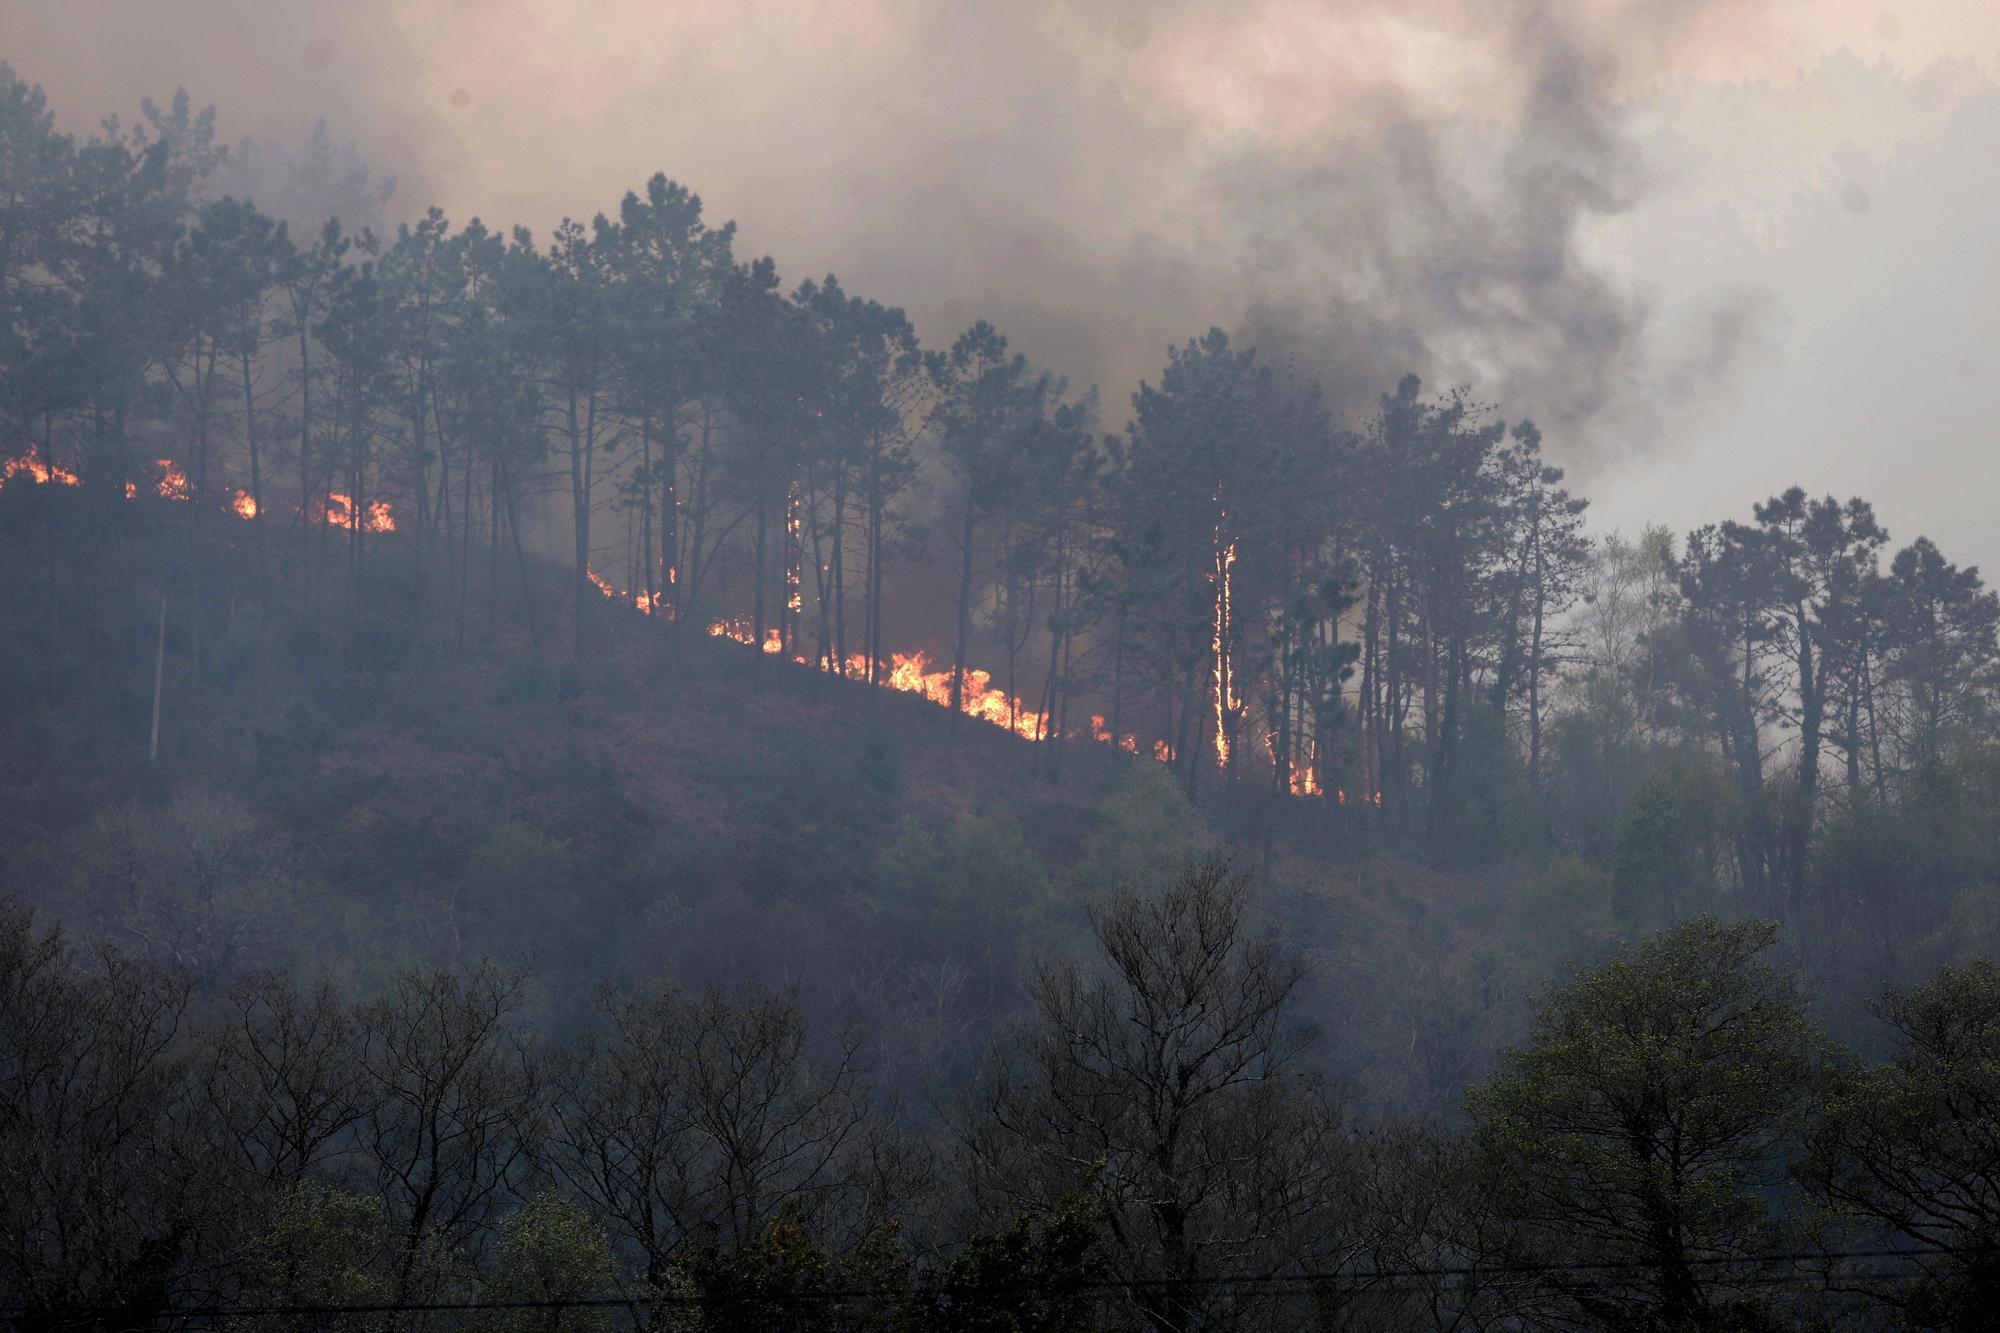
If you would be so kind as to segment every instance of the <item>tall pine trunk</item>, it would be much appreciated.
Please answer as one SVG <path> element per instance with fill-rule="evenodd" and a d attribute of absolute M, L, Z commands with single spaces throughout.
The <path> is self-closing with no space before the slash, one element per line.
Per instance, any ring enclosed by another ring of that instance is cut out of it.
<path fill-rule="evenodd" d="M 959 578 L 956 608 L 956 630 L 950 700 L 952 715 L 949 725 L 954 731 L 959 727 L 963 707 L 965 678 L 971 628 L 971 597 L 973 577 L 973 554 L 976 518 L 973 498 L 969 491 L 965 498 L 958 546 L 959 564 Z"/>

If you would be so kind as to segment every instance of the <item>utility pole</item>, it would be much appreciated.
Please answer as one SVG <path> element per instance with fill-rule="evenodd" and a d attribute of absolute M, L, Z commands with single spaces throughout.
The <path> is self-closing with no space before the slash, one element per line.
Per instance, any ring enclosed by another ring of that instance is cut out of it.
<path fill-rule="evenodd" d="M 152 712 L 149 754 L 149 762 L 156 762 L 158 757 L 163 679 L 167 601 L 163 594 L 161 598 Z"/>

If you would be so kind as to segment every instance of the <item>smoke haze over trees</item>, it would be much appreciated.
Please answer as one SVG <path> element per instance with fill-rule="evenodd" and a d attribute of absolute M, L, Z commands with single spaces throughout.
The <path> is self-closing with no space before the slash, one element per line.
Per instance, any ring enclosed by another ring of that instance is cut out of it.
<path fill-rule="evenodd" d="M 0 1014 L 0 1319 L 14 1327 L 547 1327 L 991 1329 L 1981 1327 L 1995 1294 L 1994 1042 L 2000 597 L 1920 505 L 1876 503 L 1820 477 L 1711 491 L 1695 524 L 1597 520 L 1615 460 L 1749 380 L 1775 308 L 1753 290 L 1717 291 L 1689 347 L 1589 237 L 1650 197 L 1633 91 L 1756 21 L 1705 7 L 1509 7 L 1480 37 L 1505 62 L 1488 119 L 1410 87 L 1300 107 L 1284 134 L 1179 143 L 1171 56 L 1207 39 L 1231 69 L 1233 25 L 1192 4 L 1093 28 L 1062 8 L 954 20 L 920 5 L 880 42 L 931 41 L 975 109 L 1053 32 L 1064 40 L 1032 143 L 1113 110 L 1125 128 L 1031 158 L 1012 124 L 833 195 L 770 184 L 774 208 L 824 202 L 824 246 L 924 200 L 908 268 L 797 272 L 664 172 L 538 225 L 430 204 L 411 183 L 482 178 L 432 159 L 385 177 L 338 121 L 237 130 L 184 92 L 73 133 L 27 70 L 0 64 Z M 1165 162 L 1187 227 L 1110 256 L 1105 233 L 1061 218 Z M 1114 49 L 1166 81 L 1146 114 L 1087 76 Z M 1025 253 L 1000 185 L 1046 173 L 1040 241 Z M 687 66 L 709 79 L 751 55 L 717 40 Z M 1323 153 L 1315 116 L 1367 126 Z M 347 48 L 309 38 L 309 74 Z"/>

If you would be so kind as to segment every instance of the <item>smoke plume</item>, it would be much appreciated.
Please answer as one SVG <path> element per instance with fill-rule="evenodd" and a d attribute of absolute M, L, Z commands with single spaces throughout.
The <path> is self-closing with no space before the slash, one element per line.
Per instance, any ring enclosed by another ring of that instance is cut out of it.
<path fill-rule="evenodd" d="M 835 270 L 850 288 L 906 308 L 933 343 L 982 316 L 1075 386 L 1099 385 L 1114 422 L 1138 378 L 1157 373 L 1166 346 L 1219 324 L 1324 378 L 1335 411 L 1354 418 L 1405 369 L 1440 383 L 1467 382 L 1511 416 L 1535 415 L 1566 460 L 1642 441 L 1658 364 L 1719 355 L 1657 349 L 1646 299 L 1620 285 L 1589 252 L 1592 224 L 1629 208 L 1649 184 L 1627 124 L 1633 94 L 1719 44 L 1755 47 L 1761 22 L 1748 8 L 1685 0 L 1361 0 L 1337 5 L 1271 0 L 962 5 L 939 0 L 666 7 L 630 0 L 486 0 L 431 4 L 196 3 L 140 11 L 104 0 L 10 14 L 18 68 L 44 83 L 73 124 L 180 85 L 220 110 L 226 137 L 306 144 L 318 119 L 359 142 L 377 176 L 399 178 L 391 212 L 440 203 L 453 219 L 535 227 L 606 209 L 657 169 L 691 185 L 793 281 Z M 79 31 L 100 33 L 83 60 Z"/>

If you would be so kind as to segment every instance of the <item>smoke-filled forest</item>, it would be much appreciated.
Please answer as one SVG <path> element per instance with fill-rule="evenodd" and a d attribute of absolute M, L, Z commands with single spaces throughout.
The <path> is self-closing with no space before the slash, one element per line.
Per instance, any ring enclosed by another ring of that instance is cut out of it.
<path fill-rule="evenodd" d="M 1393 376 L 1357 396 L 1296 344 L 1190 327 L 1138 385 L 1079 385 L 978 317 L 933 346 L 893 301 L 752 253 L 689 185 L 660 173 L 546 233 L 436 210 L 385 225 L 393 190 L 322 128 L 296 153 L 231 146 L 185 94 L 71 134 L 26 70 L 0 72 L 0 1324 L 26 1329 L 1002 1330 L 1988 1328 L 2000 1303 L 2000 734 L 2000 598 L 1906 513 L 1822 485 L 1714 496 L 1711 523 L 1604 528 L 1536 425 L 1482 384 Z M 284 220 L 257 199 L 313 200 Z"/>

